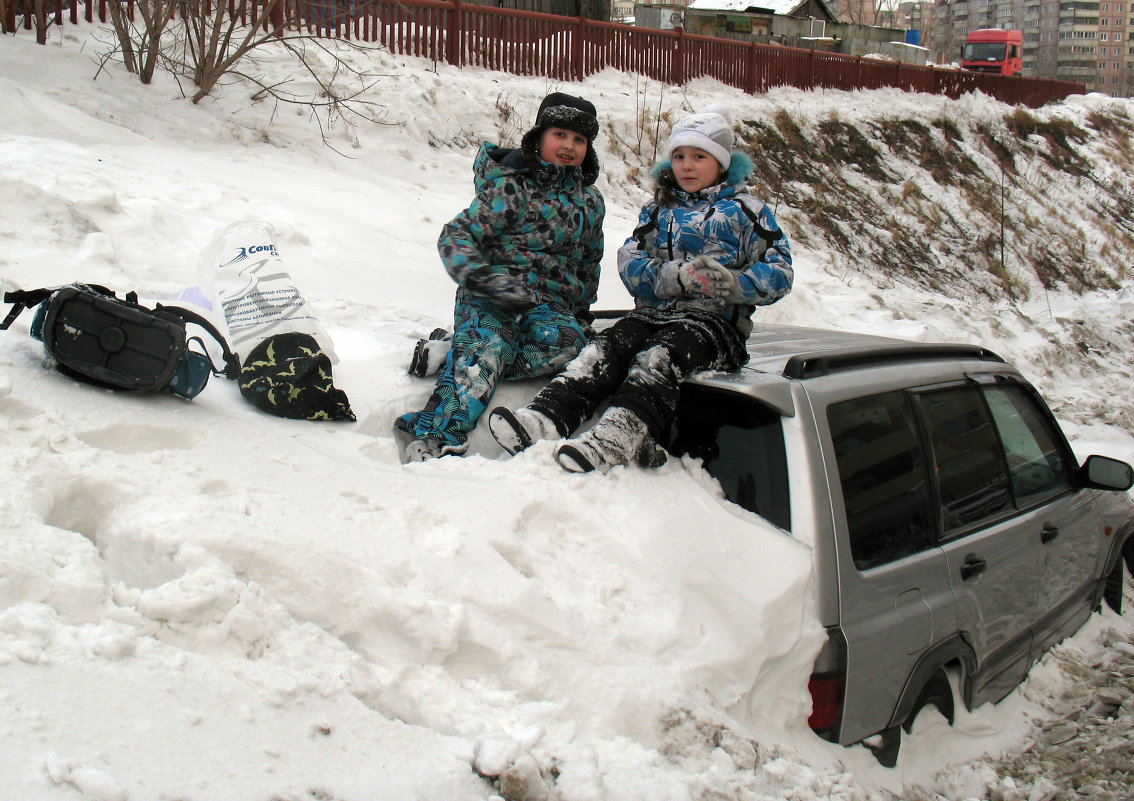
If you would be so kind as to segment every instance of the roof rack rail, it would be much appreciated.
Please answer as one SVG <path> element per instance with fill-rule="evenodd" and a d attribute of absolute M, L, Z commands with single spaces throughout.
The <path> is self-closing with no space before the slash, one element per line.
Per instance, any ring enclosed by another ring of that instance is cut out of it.
<path fill-rule="evenodd" d="M 839 350 L 797 354 L 788 360 L 783 371 L 784 377 L 795 379 L 808 379 L 840 372 L 907 361 L 928 359 L 939 360 L 959 358 L 987 361 L 1004 362 L 1003 358 L 986 348 L 976 345 L 938 344 L 932 343 L 911 343 L 899 345 L 872 347 L 855 347 Z"/>

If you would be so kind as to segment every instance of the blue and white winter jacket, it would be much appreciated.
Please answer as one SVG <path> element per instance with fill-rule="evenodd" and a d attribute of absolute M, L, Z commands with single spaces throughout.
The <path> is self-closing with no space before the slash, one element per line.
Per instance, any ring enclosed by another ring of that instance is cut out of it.
<path fill-rule="evenodd" d="M 652 200 L 642 208 L 636 230 L 618 252 L 618 269 L 623 283 L 635 299 L 636 310 L 654 309 L 672 314 L 690 313 L 700 317 L 707 313 L 728 322 L 743 341 L 752 330 L 751 316 L 756 306 L 772 304 L 790 292 L 794 278 L 789 244 L 768 205 L 739 189 L 754 167 L 750 158 L 740 151 L 734 151 L 725 181 L 692 194 L 677 189 L 677 200 L 671 205 L 660 206 Z M 736 288 L 726 300 L 686 293 L 677 279 L 680 264 L 702 255 L 712 257 L 735 274 Z M 671 166 L 667 161 L 654 168 L 654 175 Z"/>
<path fill-rule="evenodd" d="M 602 227 L 605 213 L 604 198 L 594 185 L 598 170 L 551 165 L 516 149 L 501 148 L 487 142 L 480 148 L 473 165 L 476 196 L 469 207 L 444 226 L 437 246 L 447 272 L 459 284 L 458 303 L 465 292 L 492 299 L 503 311 L 517 313 L 546 303 L 569 311 L 585 324 L 591 321 L 589 309 L 596 298 L 604 244 Z"/>

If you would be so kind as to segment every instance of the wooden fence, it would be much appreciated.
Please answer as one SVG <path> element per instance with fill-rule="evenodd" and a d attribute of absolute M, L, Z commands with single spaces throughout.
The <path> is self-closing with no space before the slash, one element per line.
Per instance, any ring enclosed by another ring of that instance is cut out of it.
<path fill-rule="evenodd" d="M 428 58 L 459 66 L 474 66 L 521 75 L 535 75 L 563 81 L 580 81 L 605 67 L 640 74 L 675 86 L 705 75 L 753 94 L 778 86 L 851 90 L 891 87 L 952 97 L 978 90 L 1007 103 L 1036 107 L 1086 90 L 1084 84 L 1057 80 L 1009 77 L 836 54 L 822 51 L 749 43 L 585 19 L 485 6 L 457 0 L 283 0 L 270 14 L 274 21 L 302 28 L 316 35 L 378 43 L 397 54 Z M 47 0 L 51 24 L 109 20 L 108 0 Z M 31 0 L 0 0 L 0 22 L 6 32 L 32 27 Z M 231 8 L 255 15 L 264 8 L 257 0 L 228 0 Z M 134 0 L 127 0 L 130 13 Z"/>

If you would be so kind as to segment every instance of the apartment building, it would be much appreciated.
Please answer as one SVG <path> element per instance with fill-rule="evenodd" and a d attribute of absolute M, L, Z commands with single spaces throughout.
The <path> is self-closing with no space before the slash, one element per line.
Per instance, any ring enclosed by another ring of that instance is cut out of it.
<path fill-rule="evenodd" d="M 979 28 L 1015 28 L 1024 32 L 1023 75 L 1083 82 L 1088 90 L 1126 97 L 1134 96 L 1134 0 L 1100 2 L 1096 0 L 936 0 L 932 32 L 923 32 L 923 43 L 937 52 L 943 62 L 955 61 L 969 31 Z"/>

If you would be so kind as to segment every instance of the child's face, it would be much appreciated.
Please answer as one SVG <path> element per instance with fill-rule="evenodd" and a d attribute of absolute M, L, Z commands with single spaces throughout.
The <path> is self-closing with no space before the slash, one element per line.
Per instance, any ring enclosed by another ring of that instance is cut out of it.
<path fill-rule="evenodd" d="M 692 146 L 682 146 L 675 149 L 671 157 L 671 164 L 678 186 L 685 192 L 697 192 L 718 182 L 723 171 L 720 163 L 708 151 Z"/>
<path fill-rule="evenodd" d="M 581 166 L 586 155 L 588 146 L 586 137 L 577 132 L 561 128 L 549 127 L 542 134 L 539 143 L 539 157 L 549 163 L 561 166 Z"/>

